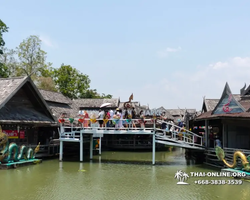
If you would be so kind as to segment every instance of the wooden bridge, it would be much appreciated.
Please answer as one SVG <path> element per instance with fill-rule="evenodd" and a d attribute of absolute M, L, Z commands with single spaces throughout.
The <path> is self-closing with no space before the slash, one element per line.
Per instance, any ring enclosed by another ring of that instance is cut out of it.
<path fill-rule="evenodd" d="M 147 127 L 135 127 L 137 128 L 132 127 L 132 123 L 138 123 L 138 119 L 122 119 L 122 121 L 126 121 L 129 127 L 99 127 L 98 120 L 97 118 L 97 123 L 91 123 L 90 127 L 74 126 L 63 126 L 61 123 L 60 130 L 60 153 L 59 160 L 61 161 L 63 158 L 63 142 L 80 142 L 80 161 L 83 161 L 83 145 L 89 142 L 90 144 L 90 159 L 94 158 L 93 157 L 93 138 L 99 138 L 99 154 L 101 154 L 101 139 L 104 134 L 113 134 L 120 135 L 124 134 L 139 135 L 152 135 L 152 164 L 155 164 L 155 155 L 156 143 L 172 146 L 184 148 L 193 149 L 203 150 L 204 148 L 203 143 L 204 139 L 200 136 L 190 131 L 164 121 L 153 119 L 145 119 L 145 123 L 149 122 Z M 170 132 L 165 129 L 157 128 L 160 124 L 160 127 L 162 123 L 166 123 L 167 127 L 174 126 L 174 131 Z"/>

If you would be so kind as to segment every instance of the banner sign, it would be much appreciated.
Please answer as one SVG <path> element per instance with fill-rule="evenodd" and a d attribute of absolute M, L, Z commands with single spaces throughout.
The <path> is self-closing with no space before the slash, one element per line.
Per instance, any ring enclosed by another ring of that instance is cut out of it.
<path fill-rule="evenodd" d="M 7 136 L 8 134 L 9 139 L 18 139 L 18 131 L 16 130 L 2 130 L 2 132 L 6 134 Z M 20 139 L 24 139 L 25 135 L 25 131 L 21 130 L 20 133 Z"/>

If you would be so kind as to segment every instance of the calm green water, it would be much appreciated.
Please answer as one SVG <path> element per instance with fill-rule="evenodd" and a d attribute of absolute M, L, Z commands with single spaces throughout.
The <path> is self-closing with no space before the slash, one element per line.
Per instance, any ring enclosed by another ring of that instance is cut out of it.
<path fill-rule="evenodd" d="M 92 200 L 98 199 L 103 200 L 120 200 L 124 199 L 147 200 L 163 200 L 167 199 L 176 200 L 196 200 L 194 199 L 215 200 L 219 199 L 228 200 L 245 200 L 250 198 L 250 182 L 245 182 L 241 185 L 197 185 L 193 182 L 200 178 L 189 178 L 187 181 L 190 185 L 177 185 L 177 180 L 173 178 L 177 170 L 182 170 L 186 172 L 195 171 L 208 172 L 213 170 L 196 165 L 187 165 L 184 156 L 184 151 L 178 150 L 173 152 L 157 152 L 156 157 L 156 161 L 162 161 L 167 162 L 163 165 L 154 165 L 156 166 L 138 164 L 118 163 L 98 162 L 100 156 L 95 156 L 95 161 L 82 163 L 69 161 L 59 162 L 58 159 L 45 161 L 41 164 L 26 166 L 11 170 L 1 170 L 0 173 L 1 180 L 0 185 L 0 191 L 1 199 L 6 200 L 24 199 L 29 200 Z M 136 153 L 120 152 L 104 152 L 100 158 L 107 160 L 144 160 L 151 161 L 151 153 L 140 152 Z"/>

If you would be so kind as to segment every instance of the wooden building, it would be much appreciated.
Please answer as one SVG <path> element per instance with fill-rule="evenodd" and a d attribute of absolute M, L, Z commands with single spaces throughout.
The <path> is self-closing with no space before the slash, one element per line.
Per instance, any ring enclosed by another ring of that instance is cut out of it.
<path fill-rule="evenodd" d="M 31 146 L 36 146 L 39 142 L 43 145 L 49 144 L 50 138 L 53 138 L 57 125 L 57 121 L 44 99 L 37 88 L 34 84 L 30 77 L 19 77 L 17 78 L 1 78 L 0 81 L 1 88 L 0 93 L 0 124 L 4 132 L 8 135 L 10 140 L 17 143 L 19 145 L 23 144 Z"/>
<path fill-rule="evenodd" d="M 218 139 L 222 142 L 222 147 L 232 160 L 232 154 L 236 149 L 240 149 L 245 152 L 250 153 L 250 122 L 250 85 L 245 91 L 244 87 L 241 91 L 240 95 L 234 95 L 232 94 L 228 84 L 226 83 L 224 90 L 220 99 L 218 100 L 210 100 L 208 101 L 204 99 L 202 109 L 202 114 L 197 117 L 194 121 L 193 126 L 198 127 L 204 127 L 204 133 L 205 146 L 207 147 L 206 158 L 206 162 L 209 164 L 213 164 L 218 165 L 218 163 L 223 164 L 216 159 L 214 151 L 215 145 L 215 140 Z"/>

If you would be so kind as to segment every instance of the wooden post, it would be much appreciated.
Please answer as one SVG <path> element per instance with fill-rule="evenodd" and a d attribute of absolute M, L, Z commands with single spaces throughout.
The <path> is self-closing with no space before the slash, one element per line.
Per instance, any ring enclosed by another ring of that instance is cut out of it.
<path fill-rule="evenodd" d="M 153 146 L 152 149 L 153 147 L 152 152 L 152 163 L 154 166 L 155 162 L 155 132 L 155 130 L 152 137 L 153 137 L 153 142 L 152 140 L 153 144 Z"/>
<path fill-rule="evenodd" d="M 99 139 L 99 155 L 101 155 L 101 136 Z"/>
<path fill-rule="evenodd" d="M 59 161 L 62 161 L 63 159 L 63 141 L 60 140 L 60 148 Z"/>
<path fill-rule="evenodd" d="M 223 122 L 222 127 L 222 148 L 226 147 L 225 146 L 225 134 L 226 136 L 225 131 L 225 126 Z"/>
<path fill-rule="evenodd" d="M 90 137 L 90 159 L 94 158 L 93 157 L 93 134 L 91 134 Z"/>
<path fill-rule="evenodd" d="M 209 140 L 208 127 L 209 123 L 208 125 L 208 121 L 206 118 L 205 123 L 205 144 L 206 142 L 205 146 L 208 147 L 209 147 Z"/>
<path fill-rule="evenodd" d="M 81 130 L 80 132 L 80 160 L 82 163 L 83 159 L 83 134 Z"/>
<path fill-rule="evenodd" d="M 153 138 L 152 141 L 153 145 L 152 143 L 152 163 L 154 166 L 155 162 L 155 126 L 156 128 L 155 123 L 155 118 L 154 120 L 154 128 L 152 138 Z"/>

